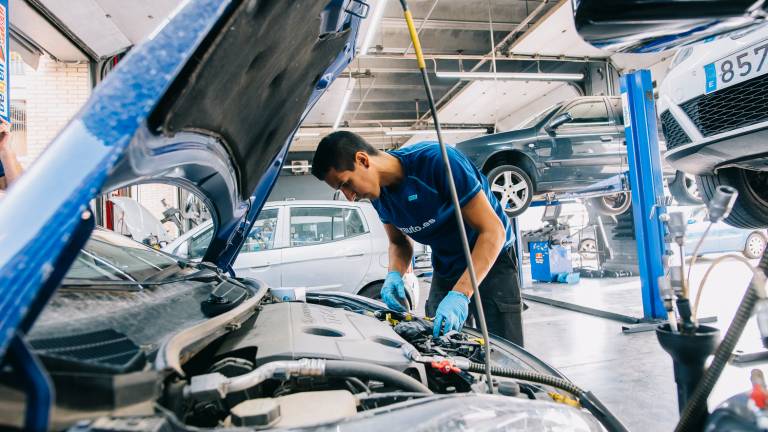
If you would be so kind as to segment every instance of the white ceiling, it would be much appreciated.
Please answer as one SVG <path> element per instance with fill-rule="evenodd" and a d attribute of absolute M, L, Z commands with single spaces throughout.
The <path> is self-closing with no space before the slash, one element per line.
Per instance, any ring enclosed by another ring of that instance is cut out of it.
<path fill-rule="evenodd" d="M 441 121 L 447 123 L 478 123 L 493 124 L 522 109 L 527 109 L 531 102 L 536 100 L 565 84 L 561 82 L 522 81 L 501 81 L 483 80 L 473 82 L 459 95 L 439 111 Z"/>
<path fill-rule="evenodd" d="M 65 37 L 54 27 L 22 0 L 11 0 L 9 5 L 10 19 L 10 25 L 22 31 L 25 35 L 57 58 L 64 61 L 87 61 L 86 55 L 82 52 Z"/>
<path fill-rule="evenodd" d="M 180 4 L 182 0 L 132 0 L 128 2 L 121 0 L 39 0 L 42 5 L 99 57 L 107 57 L 123 51 L 131 46 L 140 42 L 165 20 L 168 15 Z M 88 58 L 72 43 L 23 0 L 10 0 L 10 23 L 56 58 L 63 61 L 84 61 Z"/>
<path fill-rule="evenodd" d="M 551 9 L 546 16 L 542 19 L 511 47 L 514 54 L 526 54 L 548 56 L 560 56 L 602 58 L 610 56 L 607 52 L 596 48 L 585 42 L 576 31 L 573 19 L 573 11 L 571 1 L 561 1 L 559 5 Z"/>

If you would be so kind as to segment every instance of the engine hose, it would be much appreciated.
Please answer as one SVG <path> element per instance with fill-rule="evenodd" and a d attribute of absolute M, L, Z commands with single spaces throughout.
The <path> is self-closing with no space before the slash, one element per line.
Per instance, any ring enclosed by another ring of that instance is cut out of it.
<path fill-rule="evenodd" d="M 576 396 L 582 406 L 586 409 L 609 431 L 626 432 L 627 428 L 590 392 L 584 390 L 567 380 L 538 372 L 526 370 L 506 368 L 494 366 L 490 369 L 493 375 L 516 379 L 545 385 L 563 390 Z M 476 373 L 486 373 L 486 365 L 479 363 L 470 363 L 468 371 Z"/>
<path fill-rule="evenodd" d="M 708 397 L 719 379 L 724 368 L 730 358 L 737 343 L 740 338 L 758 300 L 758 290 L 763 289 L 768 273 L 768 247 L 758 265 L 758 270 L 753 277 L 748 288 L 741 301 L 734 317 L 722 341 L 716 350 L 712 361 L 681 414 L 679 422 L 675 430 L 677 432 L 696 431 L 701 424 L 700 413 L 705 410 Z"/>
<path fill-rule="evenodd" d="M 432 394 L 431 390 L 415 379 L 405 374 L 380 365 L 349 361 L 335 360 L 326 360 L 324 376 L 343 378 L 354 377 L 362 379 L 373 379 L 406 391 L 427 394 Z"/>

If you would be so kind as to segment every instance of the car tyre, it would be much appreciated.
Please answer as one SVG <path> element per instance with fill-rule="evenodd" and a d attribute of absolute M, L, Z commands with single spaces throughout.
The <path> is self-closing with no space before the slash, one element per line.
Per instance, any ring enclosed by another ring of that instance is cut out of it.
<path fill-rule="evenodd" d="M 501 205 L 508 217 L 515 217 L 523 213 L 530 205 L 534 192 L 533 181 L 526 171 L 516 166 L 510 165 L 502 165 L 494 168 L 488 172 L 487 177 L 490 184 L 491 190 Z"/>
<path fill-rule="evenodd" d="M 382 280 L 382 282 L 375 282 L 368 285 L 361 290 L 358 294 L 362 296 L 381 301 L 381 290 L 384 284 Z M 406 288 L 406 298 L 408 305 L 412 305 L 411 295 Z M 410 306 L 408 309 L 411 310 Z"/>
<path fill-rule="evenodd" d="M 737 168 L 721 169 L 717 174 L 697 176 L 697 181 L 703 200 L 708 204 L 715 194 L 716 188 L 721 185 L 733 186 L 739 193 L 738 197 L 729 216 L 723 221 L 734 227 L 746 229 L 759 229 L 768 227 L 768 172 L 761 172 Z"/>
<path fill-rule="evenodd" d="M 608 216 L 617 216 L 626 212 L 631 206 L 631 192 L 620 192 L 620 193 L 592 198 L 589 200 L 591 204 L 600 214 Z"/>
<path fill-rule="evenodd" d="M 748 237 L 746 241 L 745 247 L 743 252 L 744 256 L 750 259 L 756 259 L 761 258 L 763 254 L 768 243 L 766 236 L 759 232 L 752 232 Z"/>
<path fill-rule="evenodd" d="M 578 252 L 583 258 L 588 259 L 594 259 L 597 255 L 597 243 L 595 239 L 589 238 L 587 239 L 582 239 L 579 243 L 578 248 Z"/>
<path fill-rule="evenodd" d="M 695 176 L 679 171 L 677 171 L 673 180 L 669 185 L 670 193 L 679 205 L 701 205 L 703 202 L 698 187 Z"/>

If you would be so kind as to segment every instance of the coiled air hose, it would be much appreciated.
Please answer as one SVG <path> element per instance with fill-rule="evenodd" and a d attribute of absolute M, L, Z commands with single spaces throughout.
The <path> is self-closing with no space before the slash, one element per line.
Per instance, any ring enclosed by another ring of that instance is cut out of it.
<path fill-rule="evenodd" d="M 702 408 L 706 408 L 707 399 L 717 382 L 737 343 L 740 338 L 758 300 L 758 290 L 763 289 L 768 273 L 768 247 L 764 252 L 760 262 L 747 290 L 743 297 L 734 317 L 722 341 L 715 352 L 713 361 L 702 378 L 681 414 L 680 420 L 675 430 L 677 432 L 694 431 L 694 425 L 700 423 L 700 419 L 696 418 L 696 413 L 700 413 Z"/>
<path fill-rule="evenodd" d="M 492 375 L 516 379 L 545 385 L 563 390 L 575 396 L 581 405 L 591 413 L 608 431 L 625 432 L 627 431 L 626 427 L 614 416 L 610 412 L 591 392 L 584 390 L 567 380 L 549 375 L 540 373 L 533 371 L 507 368 L 492 366 L 491 371 Z M 486 365 L 479 363 L 470 363 L 467 370 L 476 373 L 486 373 Z"/>

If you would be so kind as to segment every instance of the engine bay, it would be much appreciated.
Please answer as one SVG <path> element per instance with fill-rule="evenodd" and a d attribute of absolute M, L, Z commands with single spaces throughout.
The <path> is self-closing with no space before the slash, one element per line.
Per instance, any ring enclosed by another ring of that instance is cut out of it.
<path fill-rule="evenodd" d="M 484 369 L 485 353 L 483 337 L 470 328 L 433 338 L 431 321 L 412 314 L 392 311 L 376 300 L 343 293 L 311 293 L 299 301 L 285 301 L 273 296 L 262 284 L 222 277 L 225 283 L 214 284 L 209 297 L 198 296 L 200 309 L 208 318 L 182 328 L 160 344 L 148 344 L 128 325 L 99 329 L 90 327 L 75 334 L 30 340 L 55 383 L 57 412 L 53 419 L 53 428 L 81 431 L 143 430 L 246 427 L 251 429 L 296 428 L 345 423 L 353 430 L 366 430 L 366 420 L 401 412 L 433 412 L 437 403 L 488 410 L 495 416 L 538 425 L 535 429 L 568 426 L 567 430 L 599 430 L 600 410 L 592 410 L 591 402 L 555 370 L 521 348 L 502 341 L 493 341 L 491 356 L 494 366 L 493 395 L 489 395 Z M 0 374 L 0 389 L 5 402 L 0 410 L 0 425 L 20 425 L 24 395 L 11 373 Z M 189 304 L 168 299 L 166 317 L 179 315 L 171 312 L 175 303 L 188 310 Z M 77 413 L 75 426 L 69 413 Z M 575 421 L 584 427 L 571 428 Z"/>
<path fill-rule="evenodd" d="M 174 377 L 166 388 L 163 402 L 183 424 L 196 427 L 249 427 L 254 428 L 299 427 L 343 420 L 362 412 L 381 409 L 440 395 L 488 394 L 483 373 L 466 370 L 466 365 L 484 362 L 483 340 L 471 333 L 457 331 L 434 339 L 430 321 L 413 315 L 386 310 L 373 301 L 318 294 L 309 296 L 305 301 L 282 302 L 268 296 L 258 308 L 256 314 L 237 329 L 205 349 L 183 367 L 188 378 Z M 498 376 L 494 378 L 494 391 L 498 396 L 524 401 L 544 401 L 569 408 L 580 405 L 571 394 L 550 386 Z M 524 368 L 522 361 L 497 348 L 492 355 L 498 363 Z"/>

